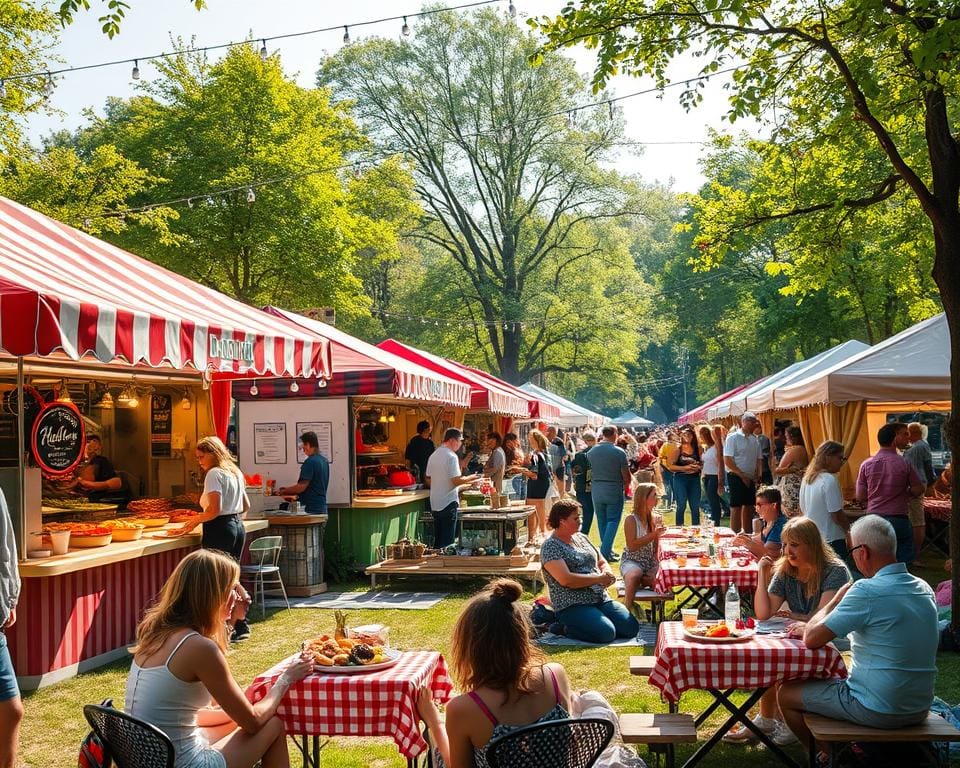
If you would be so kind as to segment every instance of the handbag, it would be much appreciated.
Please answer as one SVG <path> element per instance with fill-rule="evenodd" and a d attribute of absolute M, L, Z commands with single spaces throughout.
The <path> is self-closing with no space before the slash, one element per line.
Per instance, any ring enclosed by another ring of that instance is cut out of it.
<path fill-rule="evenodd" d="M 91 730 L 84 738 L 81 743 L 78 756 L 78 768 L 110 768 L 112 761 L 107 758 L 104 745 L 95 731 Z M 113 707 L 113 699 L 104 699 L 100 705 L 105 707 Z"/>

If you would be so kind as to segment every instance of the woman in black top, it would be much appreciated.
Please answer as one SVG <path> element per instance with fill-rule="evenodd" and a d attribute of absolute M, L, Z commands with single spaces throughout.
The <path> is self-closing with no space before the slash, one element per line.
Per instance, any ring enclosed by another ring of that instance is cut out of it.
<path fill-rule="evenodd" d="M 526 499 L 527 503 L 536 509 L 528 518 L 528 529 L 530 540 L 536 544 L 540 543 L 546 531 L 546 517 L 545 502 L 549 488 L 552 474 L 547 452 L 548 448 L 547 440 L 544 434 L 537 430 L 531 430 L 528 437 L 530 452 L 528 464 L 519 471 L 527 478 Z"/>

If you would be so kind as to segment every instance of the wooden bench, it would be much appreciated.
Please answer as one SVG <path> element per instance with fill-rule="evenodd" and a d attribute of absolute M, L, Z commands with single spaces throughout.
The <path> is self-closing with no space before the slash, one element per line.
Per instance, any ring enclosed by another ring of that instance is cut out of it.
<path fill-rule="evenodd" d="M 931 712 L 922 724 L 891 730 L 866 727 L 848 721 L 838 720 L 811 713 L 804 713 L 804 721 L 815 740 L 811 746 L 811 765 L 815 765 L 816 742 L 822 742 L 828 746 L 830 755 L 830 766 L 834 766 L 843 747 L 855 742 L 945 742 L 960 741 L 960 731 L 938 715 Z"/>
<path fill-rule="evenodd" d="M 670 593 L 663 594 L 650 589 L 638 589 L 634 599 L 634 603 L 649 603 L 651 621 L 658 623 L 663 621 L 665 617 L 665 604 L 674 598 Z M 618 597 L 623 598 L 625 593 L 625 588 L 622 581 L 617 581 L 617 591 Z"/>
<path fill-rule="evenodd" d="M 625 713 L 618 717 L 622 741 L 626 744 L 646 744 L 657 757 L 658 766 L 660 754 L 665 754 L 666 768 L 674 768 L 674 745 L 678 743 L 697 743 L 697 731 L 693 715 L 679 713 L 675 714 L 657 713 Z"/>
<path fill-rule="evenodd" d="M 629 668 L 630 674 L 644 677 L 648 677 L 652 672 L 657 660 L 655 656 L 647 655 L 631 655 L 629 658 Z"/>

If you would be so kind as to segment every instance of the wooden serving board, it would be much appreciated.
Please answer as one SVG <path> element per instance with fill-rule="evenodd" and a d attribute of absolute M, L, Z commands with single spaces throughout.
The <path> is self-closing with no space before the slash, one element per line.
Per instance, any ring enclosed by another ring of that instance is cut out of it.
<path fill-rule="evenodd" d="M 528 564 L 529 558 L 524 555 L 482 556 L 450 556 L 444 555 L 441 559 L 444 567 L 487 568 L 500 566 L 505 567 L 521 567 Z"/>

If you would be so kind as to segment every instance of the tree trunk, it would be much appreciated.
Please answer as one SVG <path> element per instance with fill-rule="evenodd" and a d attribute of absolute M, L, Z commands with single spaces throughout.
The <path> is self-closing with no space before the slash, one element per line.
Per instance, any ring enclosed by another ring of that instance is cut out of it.
<path fill-rule="evenodd" d="M 951 451 L 954 470 L 951 490 L 952 506 L 949 533 L 949 551 L 954 565 L 952 573 L 952 615 L 951 628 L 956 638 L 960 639 L 960 474 L 956 462 L 960 454 L 960 214 L 956 214 L 936 235 L 936 246 L 933 276 L 938 286 L 950 333 L 951 362 L 950 367 L 951 393 L 951 414 L 945 425 L 946 439 Z"/>

